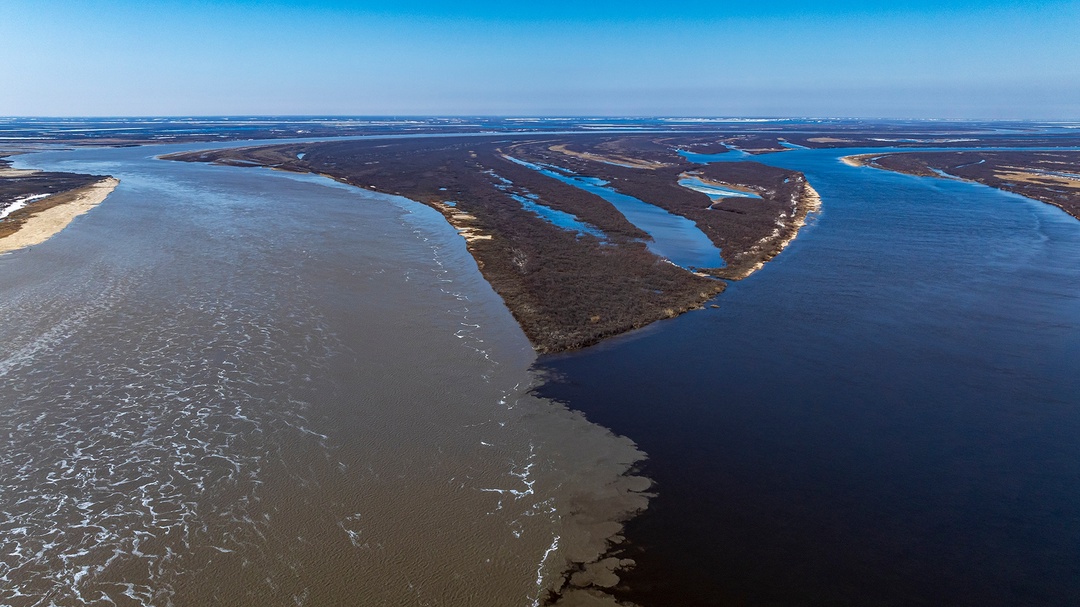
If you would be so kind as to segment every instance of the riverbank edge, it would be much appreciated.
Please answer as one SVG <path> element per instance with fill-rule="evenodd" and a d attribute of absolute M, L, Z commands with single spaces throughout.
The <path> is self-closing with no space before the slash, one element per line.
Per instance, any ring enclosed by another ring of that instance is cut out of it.
<path fill-rule="evenodd" d="M 734 281 L 743 280 L 762 268 L 791 244 L 798 236 L 802 228 L 806 226 L 810 215 L 821 212 L 822 202 L 819 193 L 806 181 L 803 185 L 803 189 L 795 202 L 792 221 L 784 227 L 778 227 L 775 235 L 763 239 L 748 252 L 754 260 L 724 269 L 711 271 L 711 275 L 721 279 Z"/>
<path fill-rule="evenodd" d="M 549 562 L 549 552 L 545 554 L 538 566 L 538 573 L 549 565 L 553 574 L 540 588 L 533 607 L 640 607 L 632 603 L 618 600 L 609 592 L 620 583 L 620 573 L 634 567 L 635 561 L 619 556 L 626 545 L 624 534 L 625 525 L 648 509 L 649 502 L 654 496 L 652 480 L 641 473 L 639 467 L 648 457 L 631 439 L 613 433 L 609 428 L 588 420 L 582 413 L 559 401 L 551 401 L 551 414 L 569 423 L 581 424 L 611 438 L 619 447 L 620 455 L 608 461 L 594 462 L 600 482 L 577 494 L 571 501 L 572 510 L 562 515 L 559 525 L 562 543 L 556 542 L 549 550 L 552 555 L 557 550 L 561 553 Z M 468 226 L 468 219 L 457 217 L 462 214 L 449 205 L 430 205 L 406 196 L 366 188 L 345 178 L 319 172 L 294 170 L 287 167 L 259 165 L 258 168 L 299 175 L 311 175 L 325 178 L 365 193 L 391 196 L 436 210 L 456 233 L 463 238 L 470 259 L 480 265 L 470 244 L 473 240 L 491 238 Z M 536 383 L 526 390 L 529 394 L 549 377 L 536 377 Z M 164 153 L 155 159 L 169 161 L 184 161 Z M 247 167 L 218 162 L 220 166 Z M 680 312 L 703 308 L 703 304 Z"/>
<path fill-rule="evenodd" d="M 12 214 L 9 219 L 18 215 L 24 218 L 18 230 L 5 237 L 0 237 L 0 254 L 8 253 L 45 242 L 63 230 L 77 217 L 86 213 L 103 202 L 115 189 L 120 183 L 119 179 L 109 177 L 89 185 L 52 195 L 32 203 Z"/>
<path fill-rule="evenodd" d="M 869 159 L 883 154 L 872 154 L 859 154 L 843 156 L 838 159 L 845 165 L 853 167 L 859 167 L 870 166 Z"/>
<path fill-rule="evenodd" d="M 601 472 L 596 476 L 602 481 L 576 495 L 572 501 L 572 510 L 562 515 L 560 539 L 545 554 L 538 566 L 538 574 L 557 550 L 557 558 L 551 560 L 552 575 L 540 588 L 533 607 L 642 607 L 637 604 L 618 599 L 610 592 L 621 583 L 621 574 L 637 565 L 634 560 L 621 556 L 627 545 L 624 533 L 626 524 L 646 511 L 655 493 L 653 480 L 642 474 L 639 467 L 649 458 L 631 439 L 613 433 L 609 428 L 588 420 L 582 413 L 559 401 L 551 401 L 552 414 L 569 422 L 596 429 L 618 443 L 621 454 L 613 460 L 595 464 Z M 463 238 L 467 254 L 479 267 L 482 263 L 471 246 L 473 241 L 493 238 L 471 226 L 469 218 L 454 207 L 444 204 L 428 204 L 407 196 L 368 188 L 342 177 L 320 172 L 294 170 L 288 167 L 262 165 L 258 168 L 299 175 L 312 175 L 328 179 L 364 193 L 395 197 L 436 210 L 456 233 Z M 552 378 L 539 377 L 526 392 L 531 393 L 540 384 Z M 695 307 L 674 311 L 666 319 L 694 309 L 703 309 L 703 303 Z M 156 157 L 161 160 L 180 161 L 167 154 Z M 222 166 L 247 167 L 218 162 Z M 524 328 L 514 317 L 519 329 Z M 485 276 L 484 281 L 494 288 Z"/>
<path fill-rule="evenodd" d="M 911 171 L 903 171 L 882 167 L 873 163 L 870 159 L 880 157 L 905 154 L 919 154 L 918 149 L 907 152 L 893 152 L 886 154 L 863 154 L 841 157 L 840 160 L 845 164 L 855 167 L 864 167 L 919 177 L 928 177 L 936 179 L 949 179 L 987 186 L 999 191 L 1018 195 L 1028 199 L 1058 208 L 1075 219 L 1080 220 L 1080 213 L 1075 212 L 1052 200 L 1047 200 L 993 185 L 978 180 L 957 176 L 942 169 L 938 169 L 947 173 L 948 177 L 933 173 L 919 173 Z"/>

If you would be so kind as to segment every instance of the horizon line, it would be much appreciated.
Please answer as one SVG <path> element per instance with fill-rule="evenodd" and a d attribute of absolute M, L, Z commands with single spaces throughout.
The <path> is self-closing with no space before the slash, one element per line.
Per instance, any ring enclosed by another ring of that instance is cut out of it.
<path fill-rule="evenodd" d="M 805 116 L 791 115 L 691 115 L 657 114 L 648 115 L 562 114 L 392 114 L 254 114 L 86 114 L 56 115 L 0 114 L 0 120 L 25 119 L 52 119 L 67 120 L 90 119 L 128 119 L 231 118 L 256 119 L 289 118 L 358 119 L 394 119 L 398 120 L 421 119 L 492 119 L 515 120 L 658 120 L 681 121 L 725 121 L 758 122 L 792 120 L 821 121 L 881 121 L 936 122 L 1031 122 L 1071 124 L 1080 122 L 1080 118 L 980 118 L 976 117 L 958 118 L 930 117 Z"/>

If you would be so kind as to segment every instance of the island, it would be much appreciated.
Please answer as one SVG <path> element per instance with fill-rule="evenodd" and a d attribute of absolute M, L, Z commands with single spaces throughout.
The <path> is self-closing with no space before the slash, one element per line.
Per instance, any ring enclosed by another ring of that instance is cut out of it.
<path fill-rule="evenodd" d="M 259 146 L 164 155 L 164 159 L 312 173 L 373 191 L 406 197 L 435 209 L 462 235 L 480 270 L 511 311 L 537 351 L 547 353 L 582 348 L 610 337 L 702 307 L 731 281 L 745 278 L 786 247 L 821 201 L 801 173 L 752 162 L 701 164 L 686 159 L 681 152 L 694 146 L 716 149 L 715 135 L 573 135 L 489 137 L 458 136 L 334 141 Z M 650 250 L 657 237 L 629 220 L 611 201 L 613 196 L 628 197 L 657 211 L 685 220 L 689 231 L 699 231 L 719 252 L 713 265 L 679 264 Z"/>

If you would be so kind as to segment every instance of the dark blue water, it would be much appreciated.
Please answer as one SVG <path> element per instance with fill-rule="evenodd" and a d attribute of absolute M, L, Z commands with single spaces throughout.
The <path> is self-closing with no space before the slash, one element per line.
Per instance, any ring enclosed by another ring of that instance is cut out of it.
<path fill-rule="evenodd" d="M 508 157 L 511 161 L 603 198 L 610 203 L 633 224 L 647 233 L 653 239 L 646 244 L 651 252 L 685 268 L 720 268 L 726 265 L 720 255 L 720 251 L 692 220 L 670 213 L 661 208 L 615 190 L 607 186 L 607 182 L 597 178 L 566 173 L 545 167 Z"/>
<path fill-rule="evenodd" d="M 717 298 L 720 308 L 694 312 L 584 352 L 542 359 L 542 366 L 564 378 L 540 388 L 542 394 L 566 400 L 593 420 L 635 440 L 651 457 L 644 471 L 656 480 L 657 499 L 626 529 L 638 567 L 626 577 L 631 600 L 648 605 L 1074 605 L 1080 596 L 1080 223 L 1054 207 L 972 183 L 915 177 L 841 164 L 837 157 L 857 151 L 794 150 L 754 159 L 804 172 L 822 197 L 823 211 L 785 252 Z"/>

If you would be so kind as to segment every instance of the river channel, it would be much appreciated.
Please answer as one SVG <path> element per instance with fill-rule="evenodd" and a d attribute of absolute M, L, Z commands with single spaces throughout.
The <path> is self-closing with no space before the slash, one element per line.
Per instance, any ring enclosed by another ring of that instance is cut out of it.
<path fill-rule="evenodd" d="M 53 151 L 18 157 L 17 166 L 115 175 L 122 183 L 105 202 L 47 243 L 0 257 L 0 467 L 0 603 L 25 605 L 350 604 L 537 605 L 591 529 L 580 519 L 610 515 L 599 493 L 641 456 L 657 495 L 625 531 L 635 566 L 619 595 L 645 605 L 1069 605 L 1080 593 L 1080 241 L 1080 223 L 1054 207 L 972 183 L 908 176 L 842 164 L 839 156 L 888 150 L 792 150 L 753 159 L 804 172 L 822 199 L 822 210 L 782 254 L 714 300 L 718 304 L 572 354 L 535 359 L 527 342 L 451 227 L 427 207 L 309 176 L 156 160 L 154 155 L 209 145 Z"/>
<path fill-rule="evenodd" d="M 0 257 L 0 469 L 0 603 L 16 605 L 535 605 L 557 584 L 568 561 L 604 537 L 595 529 L 614 511 L 609 491 L 640 454 L 631 443 L 550 402 L 531 396 L 533 351 L 508 311 L 483 279 L 459 235 L 433 210 L 404 199 L 382 196 L 309 175 L 156 160 L 158 154 L 209 146 L 195 145 L 53 151 L 18 156 L 18 166 L 117 176 L 121 184 L 102 204 L 44 244 Z"/>
<path fill-rule="evenodd" d="M 589 418 L 635 440 L 650 457 L 643 471 L 656 481 L 657 498 L 626 530 L 637 564 L 623 597 L 647 605 L 1070 605 L 1080 594 L 1080 336 L 1080 222 L 1055 207 L 973 183 L 911 176 L 844 165 L 840 155 L 895 151 L 879 149 L 797 150 L 753 157 L 760 162 L 802 171 L 822 197 L 822 211 L 782 254 L 717 298 L 718 308 L 693 312 L 580 353 L 542 358 L 538 365 L 556 378 L 538 391 L 585 412 Z M 726 161 L 723 153 L 699 161 Z"/>

